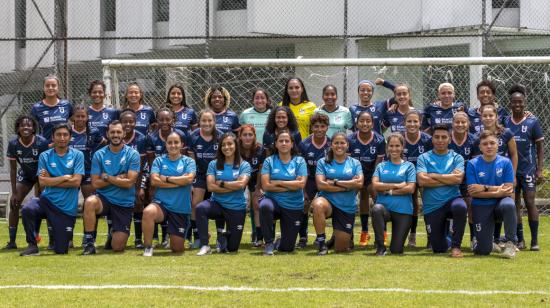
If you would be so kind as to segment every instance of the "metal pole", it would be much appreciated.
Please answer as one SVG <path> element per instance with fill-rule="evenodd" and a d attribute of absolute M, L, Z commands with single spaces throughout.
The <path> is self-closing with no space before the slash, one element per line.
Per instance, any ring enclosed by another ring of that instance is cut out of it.
<path fill-rule="evenodd" d="M 64 0 L 62 9 L 63 9 L 62 15 L 63 21 L 63 39 L 64 37 L 63 46 L 64 51 L 63 56 L 63 72 L 65 83 L 64 81 L 64 85 L 65 99 L 71 99 L 71 94 L 69 90 L 69 82 L 70 82 L 69 78 L 68 55 L 68 38 L 67 40 L 68 32 L 67 17 L 68 11 L 67 7 L 68 3 L 67 0 Z"/>
<path fill-rule="evenodd" d="M 112 106 L 112 82 L 111 67 L 109 66 L 103 66 L 103 80 L 105 84 L 105 96 L 104 101 L 105 105 L 110 106 Z M 118 105 L 117 108 L 119 107 Z"/>
<path fill-rule="evenodd" d="M 349 41 L 348 34 L 348 0 L 345 0 L 344 3 L 344 58 L 348 58 L 348 45 Z M 343 102 L 345 106 L 348 106 L 347 95 L 348 72 L 348 66 L 344 66 L 343 91 Z"/>

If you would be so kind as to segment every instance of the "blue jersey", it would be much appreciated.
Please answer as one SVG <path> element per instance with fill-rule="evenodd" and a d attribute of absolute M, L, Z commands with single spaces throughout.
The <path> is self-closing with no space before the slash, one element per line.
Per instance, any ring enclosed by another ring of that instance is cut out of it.
<path fill-rule="evenodd" d="M 194 153 L 196 161 L 197 167 L 197 174 L 199 175 L 206 176 L 207 169 L 210 162 L 216 157 L 216 153 L 218 148 L 218 139 L 214 138 L 210 141 L 206 141 L 200 134 L 200 128 L 197 128 L 192 132 L 188 138 L 188 150 Z M 217 133 L 217 138 L 221 137 L 222 132 L 218 130 Z"/>
<path fill-rule="evenodd" d="M 92 161 L 91 175 L 96 175 L 100 176 L 105 173 L 111 176 L 117 176 L 121 174 L 126 174 L 131 171 L 140 172 L 140 160 L 138 152 L 132 149 L 131 147 L 124 145 L 118 153 L 113 153 L 108 146 L 106 146 L 98 150 L 94 155 Z M 105 187 L 97 189 L 96 191 L 106 198 L 111 203 L 118 206 L 127 207 L 134 207 L 136 186 L 134 184 L 129 188 L 123 188 L 112 184 Z"/>
<path fill-rule="evenodd" d="M 146 136 L 147 135 L 149 131 L 149 127 L 152 123 L 156 123 L 156 118 L 155 113 L 152 107 L 143 105 L 139 110 L 135 112 L 136 116 L 136 123 L 135 130 Z"/>
<path fill-rule="evenodd" d="M 160 129 L 147 136 L 147 152 L 154 152 L 156 157 L 158 157 L 164 154 L 167 154 L 166 146 L 166 142 L 160 134 Z M 183 131 L 177 129 L 173 130 L 180 136 L 182 143 L 182 148 L 184 149 L 188 146 L 186 145 L 188 138 L 188 134 Z"/>
<path fill-rule="evenodd" d="M 470 122 L 470 132 L 475 134 L 478 133 L 482 132 L 484 126 L 481 120 L 481 115 L 479 112 L 479 108 L 474 107 L 470 107 L 467 112 Z M 501 107 L 497 108 L 498 117 L 498 121 L 502 124 L 503 119 L 510 115 L 509 114 L 508 112 L 505 108 Z"/>
<path fill-rule="evenodd" d="M 80 151 L 84 154 L 84 161 L 85 175 L 89 175 L 91 168 L 91 162 L 93 153 L 99 148 L 103 138 L 99 131 L 96 129 L 91 128 L 83 131 L 84 132 L 78 132 L 73 128 L 70 141 L 69 146 L 76 149 Z"/>
<path fill-rule="evenodd" d="M 451 150 L 449 150 L 447 154 L 441 155 L 434 152 L 430 151 L 419 156 L 417 163 L 417 173 L 426 173 L 451 174 L 454 170 L 458 170 L 464 173 L 464 159 L 458 154 Z M 424 214 L 430 213 L 442 207 L 447 201 L 460 196 L 459 185 L 447 185 L 436 187 L 423 187 L 422 198 L 423 210 Z"/>
<path fill-rule="evenodd" d="M 31 116 L 35 118 L 38 122 L 41 130 L 41 135 L 46 139 L 50 141 L 52 138 L 52 130 L 55 125 L 61 123 L 67 123 L 73 113 L 73 108 L 69 101 L 65 100 L 60 100 L 54 107 L 47 106 L 42 100 L 34 104 L 31 110 Z"/>
<path fill-rule="evenodd" d="M 458 143 L 454 137 L 454 135 L 452 135 L 451 142 L 448 149 L 452 150 L 462 156 L 466 162 L 467 161 L 469 160 L 473 157 L 476 138 L 474 134 L 470 133 L 467 133 L 466 138 L 461 144 Z"/>
<path fill-rule="evenodd" d="M 252 156 L 250 157 L 246 157 L 242 156 L 242 151 L 241 154 L 242 158 L 248 162 L 251 168 L 251 173 L 248 186 L 253 187 L 257 185 L 257 178 L 260 170 L 260 166 L 266 158 L 265 151 L 263 147 L 264 146 L 259 145 L 255 150 Z"/>
<path fill-rule="evenodd" d="M 508 143 L 514 136 L 510 129 L 506 128 L 505 127 L 504 131 L 497 136 L 498 142 L 498 150 L 497 154 L 503 156 L 509 157 L 508 144 Z M 480 144 L 480 140 L 479 138 L 481 133 L 477 133 L 475 136 L 474 147 L 474 156 L 480 155 L 481 154 L 479 146 Z"/>
<path fill-rule="evenodd" d="M 125 144 L 135 150 L 142 156 L 146 154 L 147 148 L 148 145 L 146 136 L 135 130 L 133 136 L 128 142 L 124 141 Z"/>
<path fill-rule="evenodd" d="M 216 181 L 236 181 L 240 177 L 245 176 L 250 177 L 251 173 L 250 165 L 245 160 L 241 160 L 239 167 L 235 168 L 233 164 L 224 164 L 223 170 L 218 170 L 216 167 L 217 160 L 214 160 L 209 163 L 208 167 L 207 176 L 211 175 L 214 176 Z M 233 210 L 246 210 L 245 188 L 236 190 L 226 193 L 220 193 L 212 192 L 211 200 L 218 202 L 222 207 Z"/>
<path fill-rule="evenodd" d="M 307 164 L 308 173 L 308 177 L 313 180 L 315 180 L 316 171 L 317 167 L 317 161 L 326 156 L 331 144 L 330 138 L 326 136 L 325 142 L 318 148 L 313 142 L 313 135 L 310 135 L 299 144 L 299 150 L 300 154 L 305 160 Z"/>
<path fill-rule="evenodd" d="M 361 112 L 366 111 L 370 113 L 373 119 L 373 130 L 382 135 L 382 125 L 388 109 L 389 103 L 389 99 L 382 101 L 376 101 L 368 106 L 364 106 L 359 104 L 353 105 L 349 108 L 352 116 L 353 128 L 354 132 L 356 129 L 356 122 L 357 118 Z"/>
<path fill-rule="evenodd" d="M 154 194 L 153 202 L 158 202 L 168 210 L 172 212 L 184 214 L 191 214 L 191 184 L 184 186 L 179 186 L 175 188 L 165 188 L 157 187 Z M 152 165 L 151 173 L 158 174 L 164 176 L 174 176 L 178 177 L 187 174 L 192 174 L 196 173 L 196 165 L 194 161 L 187 156 L 182 155 L 181 157 L 175 160 L 171 160 L 168 155 L 163 155 L 155 159 Z"/>
<path fill-rule="evenodd" d="M 531 116 L 525 118 L 518 123 L 515 123 L 511 117 L 504 118 L 504 124 L 512 133 L 516 142 L 518 157 L 517 175 L 534 175 L 537 167 L 537 156 L 535 143 L 544 140 L 544 137 L 538 117 Z"/>
<path fill-rule="evenodd" d="M 414 165 L 410 162 L 405 161 L 400 164 L 395 164 L 388 160 L 378 164 L 372 177 L 378 177 L 380 183 L 400 183 L 404 182 L 409 183 L 416 183 L 416 173 Z M 402 195 L 388 195 L 377 193 L 376 202 L 383 205 L 385 207 L 390 211 L 405 214 L 412 215 L 413 213 L 412 194 Z"/>
<path fill-rule="evenodd" d="M 88 124 L 89 128 L 94 128 L 98 130 L 102 137 L 107 137 L 108 125 L 113 121 L 119 119 L 119 112 L 116 108 L 104 107 L 100 110 L 95 110 L 92 106 L 88 106 Z"/>
<path fill-rule="evenodd" d="M 405 135 L 405 146 L 403 152 L 403 159 L 412 163 L 416 166 L 417 160 L 420 155 L 429 151 L 433 148 L 432 140 L 431 136 L 421 131 L 417 139 L 418 140 L 408 140 L 406 132 Z"/>
<path fill-rule="evenodd" d="M 276 134 L 265 131 L 263 135 L 263 144 L 264 148 L 273 150 L 275 146 L 275 140 Z M 296 131 L 292 131 L 291 134 L 294 140 L 294 143 L 298 146 L 302 140 L 300 132 L 297 129 Z"/>
<path fill-rule="evenodd" d="M 348 156 L 347 156 L 344 162 L 340 163 L 334 160 L 328 164 L 324 158 L 318 160 L 317 165 L 316 174 L 320 175 L 324 175 L 326 179 L 347 181 L 353 179 L 354 177 L 362 175 L 361 163 L 357 160 Z M 326 198 L 332 205 L 347 213 L 354 214 L 357 207 L 356 200 L 357 190 L 353 190 L 341 192 L 330 192 L 321 190 L 319 195 Z"/>
<path fill-rule="evenodd" d="M 84 158 L 83 153 L 75 149 L 69 148 L 67 152 L 62 156 L 59 156 L 55 150 L 56 149 L 50 149 L 40 154 L 37 173 L 37 177 L 42 170 L 46 170 L 51 177 L 58 177 L 66 175 L 72 175 L 79 174 L 84 176 Z M 55 206 L 64 213 L 70 216 L 77 216 L 78 200 L 79 187 L 66 188 L 51 186 L 46 186 L 40 196 L 47 199 Z"/>
<path fill-rule="evenodd" d="M 19 172 L 20 176 L 26 179 L 35 180 L 38 166 L 38 161 L 40 154 L 48 149 L 49 142 L 44 138 L 38 135 L 35 135 L 31 143 L 26 146 L 22 144 L 19 136 L 9 141 L 6 157 L 10 160 L 16 160 L 20 167 Z"/>
<path fill-rule="evenodd" d="M 383 136 L 373 131 L 370 139 L 364 144 L 358 137 L 359 132 L 352 133 L 347 137 L 349 144 L 349 150 L 350 156 L 360 161 L 365 178 L 365 181 L 369 181 L 375 169 L 375 163 L 378 158 L 383 158 L 385 155 L 385 141 Z"/>
<path fill-rule="evenodd" d="M 307 176 L 307 165 L 304 159 L 299 156 L 293 156 L 291 160 L 286 164 L 282 162 L 277 154 L 267 157 L 264 163 L 260 174 L 270 174 L 270 180 L 292 181 L 295 180 L 300 176 Z M 295 210 L 303 210 L 304 206 L 304 193 L 302 188 L 298 190 L 282 192 L 265 192 L 266 196 L 276 201 L 279 206 L 286 209 Z"/>
<path fill-rule="evenodd" d="M 383 123 L 384 127 L 389 127 L 391 132 L 397 132 L 404 133 L 406 130 L 404 118 L 405 118 L 405 114 L 401 113 L 396 107 L 395 111 L 388 111 L 385 116 L 384 119 Z"/>
<path fill-rule="evenodd" d="M 498 155 L 492 162 L 486 162 L 483 158 L 483 156 L 476 157 L 468 161 L 466 171 L 466 181 L 467 185 L 476 184 L 494 186 L 499 186 L 506 183 L 514 183 L 514 173 L 512 163 L 508 158 Z M 472 206 L 485 205 L 493 205 L 497 203 L 498 199 L 490 198 L 472 198 Z"/>
<path fill-rule="evenodd" d="M 228 132 L 232 132 L 236 130 L 240 127 L 238 115 L 233 111 L 229 109 L 226 110 L 226 111 L 218 114 L 218 113 L 215 114 L 216 128 L 224 133 Z"/>
<path fill-rule="evenodd" d="M 456 112 L 462 110 L 466 111 L 466 108 L 463 102 L 456 101 L 452 103 L 451 108 L 445 108 L 441 107 L 439 103 L 432 103 L 425 107 L 423 115 L 422 126 L 423 129 L 432 128 L 436 125 L 441 124 L 445 124 L 449 130 L 452 126 L 453 117 Z"/>
<path fill-rule="evenodd" d="M 197 116 L 195 111 L 192 108 L 188 107 L 183 107 L 179 110 L 174 112 L 175 120 L 174 124 L 174 128 L 180 130 L 184 132 L 189 132 L 192 130 L 192 126 L 197 124 L 198 122 Z"/>

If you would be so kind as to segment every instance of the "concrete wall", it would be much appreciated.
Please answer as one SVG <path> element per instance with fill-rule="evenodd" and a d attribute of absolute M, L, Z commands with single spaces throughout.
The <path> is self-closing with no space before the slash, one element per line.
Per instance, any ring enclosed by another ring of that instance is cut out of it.
<path fill-rule="evenodd" d="M 31 0 L 26 0 L 27 7 L 26 14 L 27 27 L 26 28 L 28 38 L 42 38 L 51 37 L 51 35 L 41 18 L 39 12 L 35 8 Z M 27 41 L 26 46 L 26 58 L 25 62 L 27 68 L 32 68 L 39 59 L 47 47 L 50 43 L 50 41 Z M 49 28 L 54 34 L 54 15 L 55 7 L 54 0 L 42 0 L 40 1 L 35 1 Z M 38 67 L 50 67 L 54 65 L 54 46 L 52 46 L 40 63 Z"/>
<path fill-rule="evenodd" d="M 72 0 L 67 2 L 68 35 L 71 37 L 97 37 L 101 36 L 101 10 L 99 10 L 101 0 Z M 96 40 L 82 40 L 78 41 L 68 40 L 68 61 L 87 61 L 99 58 L 101 51 L 101 42 Z"/>
<path fill-rule="evenodd" d="M 0 10 L 0 20 L 4 20 L 3 25 L 0 29 L 0 37 L 15 37 L 15 22 L 16 24 L 15 15 L 15 0 L 2 0 L 1 2 L 3 10 Z M 13 41 L 1 41 L 0 44 L 0 64 L 0 73 L 5 72 L 9 72 L 15 69 L 15 61 L 16 43 Z"/>

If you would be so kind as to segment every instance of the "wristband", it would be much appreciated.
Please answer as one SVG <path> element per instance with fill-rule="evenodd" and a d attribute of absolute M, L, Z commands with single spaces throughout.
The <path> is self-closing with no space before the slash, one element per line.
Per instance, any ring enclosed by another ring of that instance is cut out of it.
<path fill-rule="evenodd" d="M 165 178 L 165 182 L 168 183 L 170 183 L 169 178 L 171 177 L 167 176 Z"/>
<path fill-rule="evenodd" d="M 224 188 L 225 184 L 225 182 L 223 181 L 220 182 L 220 187 L 223 188 Z"/>
<path fill-rule="evenodd" d="M 338 179 L 334 179 L 333 184 L 335 185 L 333 186 L 338 186 Z"/>

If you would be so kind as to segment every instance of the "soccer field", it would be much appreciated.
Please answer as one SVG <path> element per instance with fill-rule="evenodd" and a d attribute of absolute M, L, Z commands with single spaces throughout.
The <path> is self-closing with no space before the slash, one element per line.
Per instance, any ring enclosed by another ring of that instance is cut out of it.
<path fill-rule="evenodd" d="M 142 251 L 129 248 L 124 254 L 115 254 L 99 249 L 96 256 L 80 256 L 81 247 L 74 248 L 69 255 L 57 256 L 46 250 L 47 236 L 43 235 L 41 256 L 24 258 L 14 251 L 0 251 L 0 306 L 198 306 L 338 306 L 454 306 L 519 306 L 549 304 L 550 297 L 550 217 L 541 217 L 540 252 L 521 251 L 514 260 L 503 259 L 498 256 L 473 257 L 469 248 L 464 249 L 465 259 L 452 259 L 445 255 L 435 255 L 423 248 L 407 249 L 404 256 L 375 257 L 372 244 L 366 250 L 359 248 L 348 254 L 333 254 L 323 257 L 316 256 L 316 250 L 312 246 L 292 254 L 280 254 L 273 257 L 263 257 L 261 249 L 250 248 L 249 232 L 243 236 L 243 243 L 238 254 L 214 254 L 204 257 L 195 256 L 196 250 L 187 251 L 181 256 L 172 255 L 168 250 L 156 249 L 153 258 L 143 258 Z M 0 220 L 0 242 L 7 242 L 7 223 Z M 98 238 L 98 246 L 103 244 L 105 237 L 105 226 L 102 220 Z M 82 225 L 79 219 L 74 243 L 80 246 Z M 25 248 L 23 228 L 19 227 L 18 243 L 20 249 Z M 421 232 L 418 236 L 419 247 L 425 247 L 426 234 Z M 466 232 L 463 246 L 469 247 L 469 236 Z M 530 238 L 527 226 L 525 231 L 527 243 Z M 418 231 L 424 230 L 423 224 Z"/>

